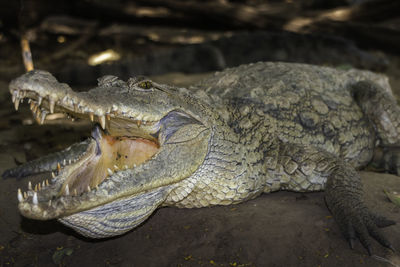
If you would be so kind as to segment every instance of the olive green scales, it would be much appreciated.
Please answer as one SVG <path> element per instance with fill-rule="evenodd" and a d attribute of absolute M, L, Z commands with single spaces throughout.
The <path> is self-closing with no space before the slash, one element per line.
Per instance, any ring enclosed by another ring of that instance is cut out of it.
<path fill-rule="evenodd" d="M 18 177 L 52 170 L 53 178 L 34 187 L 30 183 L 26 192 L 18 190 L 19 208 L 23 216 L 40 220 L 57 219 L 85 236 L 99 238 L 123 234 L 147 219 L 157 207 L 166 206 L 189 208 L 235 204 L 257 197 L 261 194 L 281 190 L 307 192 L 324 190 L 327 205 L 351 245 L 357 237 L 370 253 L 370 238 L 374 238 L 384 246 L 392 248 L 390 244 L 379 232 L 378 227 L 388 226 L 393 222 L 370 212 L 363 202 L 360 178 L 356 170 L 365 166 L 372 160 L 375 149 L 380 148 L 386 153 L 381 160 L 388 171 L 399 173 L 400 159 L 394 148 L 400 144 L 400 110 L 391 92 L 387 77 L 367 71 L 351 70 L 346 71 L 303 64 L 267 63 L 245 65 L 220 72 L 189 88 L 177 88 L 134 77 L 125 82 L 113 76 L 105 76 L 99 79 L 99 86 L 87 92 L 75 92 L 67 85 L 59 82 L 48 72 L 36 70 L 23 75 L 10 83 L 10 90 L 16 109 L 23 98 L 28 98 L 34 116 L 39 123 L 43 123 L 49 113 L 64 112 L 72 116 L 97 122 L 90 138 L 63 151 L 27 163 L 7 171 L 2 175 Z"/>

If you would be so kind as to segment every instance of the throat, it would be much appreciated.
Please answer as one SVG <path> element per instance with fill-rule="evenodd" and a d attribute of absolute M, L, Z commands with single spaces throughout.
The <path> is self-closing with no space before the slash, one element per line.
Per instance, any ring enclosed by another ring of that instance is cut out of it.
<path fill-rule="evenodd" d="M 152 157 L 159 149 L 159 145 L 149 140 L 140 138 L 116 137 L 106 136 L 100 141 L 101 157 L 100 163 L 108 168 L 114 169 L 119 168 L 117 169 L 133 168 L 143 163 Z"/>
<path fill-rule="evenodd" d="M 153 157 L 159 149 L 159 145 L 152 141 L 143 138 L 123 137 L 119 137 L 104 135 L 101 138 L 97 139 L 99 152 L 94 153 L 79 163 L 79 165 L 71 169 L 60 193 L 63 194 L 67 194 L 71 191 L 71 194 L 80 194 L 97 186 L 115 172 L 135 168 Z M 68 184 L 68 190 L 65 189 Z"/>

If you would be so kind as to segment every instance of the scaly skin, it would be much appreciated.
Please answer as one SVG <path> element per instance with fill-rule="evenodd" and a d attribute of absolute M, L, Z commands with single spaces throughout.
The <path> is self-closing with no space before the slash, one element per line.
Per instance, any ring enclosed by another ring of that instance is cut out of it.
<path fill-rule="evenodd" d="M 386 76 L 358 70 L 344 71 L 302 64 L 274 63 L 257 63 L 226 70 L 209 78 L 187 90 L 135 79 L 124 82 L 113 76 L 105 76 L 99 80 L 99 86 L 85 93 L 74 92 L 67 85 L 58 83 L 49 73 L 41 71 L 30 72 L 11 82 L 10 91 L 17 108 L 21 97 L 31 98 L 34 115 L 40 123 L 44 112 L 61 111 L 80 118 L 93 118 L 107 131 L 106 135 L 96 126 L 87 144 L 87 151 L 77 153 L 72 149 L 64 155 L 77 161 L 62 166 L 52 181 L 38 192 L 29 189 L 26 197 L 19 193 L 19 209 L 24 216 L 42 220 L 56 218 L 86 236 L 98 238 L 122 234 L 142 222 L 159 206 L 173 206 L 187 208 L 234 204 L 256 197 L 262 193 L 283 190 L 302 192 L 325 190 L 327 204 L 351 246 L 356 236 L 371 253 L 370 235 L 385 246 L 391 248 L 390 244 L 379 232 L 377 228 L 393 224 L 389 220 L 373 215 L 363 204 L 360 178 L 356 170 L 366 165 L 372 158 L 376 143 L 399 145 L 400 121 L 397 115 L 399 108 L 394 101 Z M 155 141 L 160 147 L 156 154 L 139 166 L 109 170 L 109 176 L 103 181 L 76 195 L 69 194 L 66 184 L 75 169 L 83 168 L 96 155 L 103 155 L 99 145 L 108 136 L 136 136 Z M 49 169 L 42 166 L 54 166 L 55 160 L 49 157 L 36 161 L 37 169 L 27 164 L 6 172 L 6 176 L 21 176 Z M 37 106 L 40 98 L 42 112 Z"/>

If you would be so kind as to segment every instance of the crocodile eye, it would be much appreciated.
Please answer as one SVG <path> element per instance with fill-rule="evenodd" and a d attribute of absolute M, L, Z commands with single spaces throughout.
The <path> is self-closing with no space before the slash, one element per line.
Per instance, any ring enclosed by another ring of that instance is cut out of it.
<path fill-rule="evenodd" d="M 153 86 L 151 82 L 149 81 L 144 81 L 139 83 L 138 82 L 138 87 L 142 88 L 143 89 L 151 89 Z"/>
<path fill-rule="evenodd" d="M 133 90 L 146 91 L 154 88 L 152 81 L 149 80 L 144 77 L 141 76 L 137 77 L 129 78 L 127 82 L 128 87 Z"/>

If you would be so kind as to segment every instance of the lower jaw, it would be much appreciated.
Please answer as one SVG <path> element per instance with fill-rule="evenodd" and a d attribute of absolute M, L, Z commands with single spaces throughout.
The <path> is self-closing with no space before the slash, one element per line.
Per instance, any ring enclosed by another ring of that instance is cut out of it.
<path fill-rule="evenodd" d="M 110 202 L 104 205 L 57 219 L 62 223 L 72 228 L 79 233 L 90 238 L 106 238 L 123 234 L 137 226 L 149 217 L 157 207 L 161 205 L 172 188 L 167 186 L 166 187 L 162 187 L 137 195 L 130 196 Z"/>

